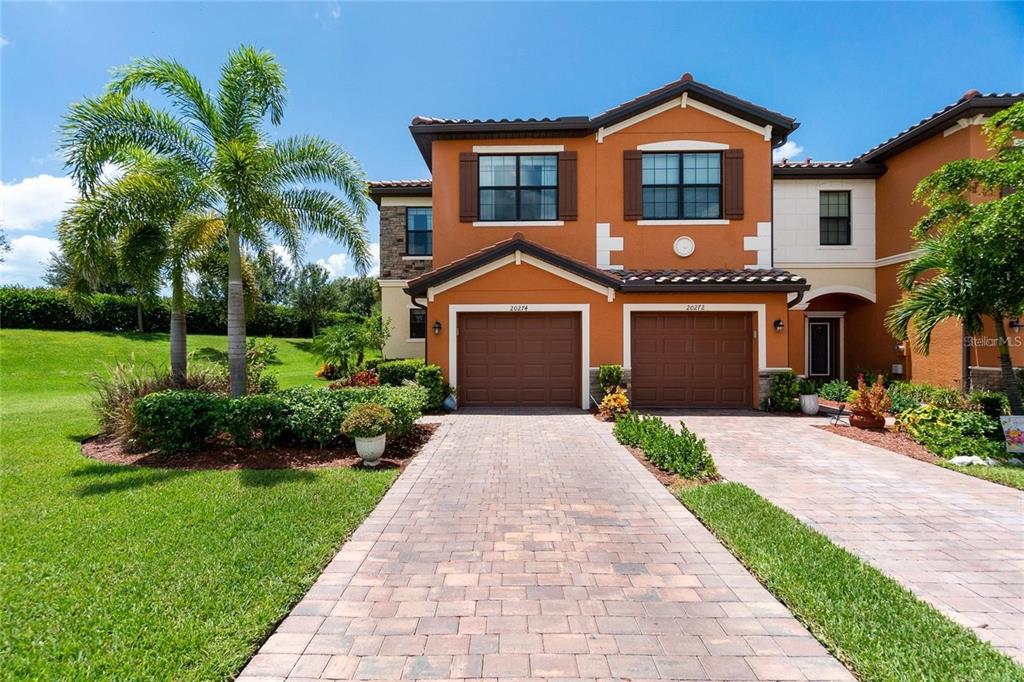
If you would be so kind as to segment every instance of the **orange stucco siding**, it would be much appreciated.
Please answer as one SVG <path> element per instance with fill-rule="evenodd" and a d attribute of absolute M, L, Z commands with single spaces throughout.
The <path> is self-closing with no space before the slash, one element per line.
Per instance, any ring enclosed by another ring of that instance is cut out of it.
<path fill-rule="evenodd" d="M 435 268 L 521 232 L 526 238 L 587 263 L 596 264 L 596 223 L 610 223 L 612 237 L 623 237 L 623 252 L 612 252 L 612 262 L 630 268 L 739 268 L 756 261 L 756 254 L 743 250 L 743 237 L 756 235 L 758 222 L 771 221 L 771 147 L 762 135 L 692 107 L 674 107 L 597 141 L 596 135 L 572 138 L 524 138 L 493 140 L 445 140 L 433 142 L 432 155 L 434 198 Z M 744 151 L 744 218 L 725 225 L 645 226 L 623 219 L 623 151 L 646 143 L 680 139 L 719 143 Z M 564 150 L 577 152 L 578 219 L 559 226 L 477 226 L 459 221 L 458 153 L 472 151 L 474 145 L 564 145 Z M 696 248 L 693 255 L 684 259 L 674 254 L 672 244 L 682 234 L 693 238 Z"/>
<path fill-rule="evenodd" d="M 449 344 L 454 342 L 450 320 L 450 305 L 484 304 L 513 310 L 512 306 L 526 306 L 542 304 L 589 305 L 589 367 L 596 367 L 602 364 L 624 364 L 623 341 L 624 305 L 644 303 L 663 304 L 763 304 L 765 308 L 766 352 L 764 364 L 768 367 L 789 367 L 789 348 L 786 331 L 776 332 L 771 324 L 777 319 L 787 320 L 786 294 L 780 293 L 714 293 L 616 294 L 613 301 L 608 301 L 607 293 L 598 293 L 545 270 L 523 263 L 519 265 L 509 264 L 436 294 L 428 304 L 428 330 L 439 320 L 443 328 L 439 335 L 429 334 L 427 360 L 441 366 L 446 377 L 450 377 Z M 751 377 L 755 408 L 758 403 L 758 342 L 756 337 L 751 340 L 754 360 L 754 371 Z"/>

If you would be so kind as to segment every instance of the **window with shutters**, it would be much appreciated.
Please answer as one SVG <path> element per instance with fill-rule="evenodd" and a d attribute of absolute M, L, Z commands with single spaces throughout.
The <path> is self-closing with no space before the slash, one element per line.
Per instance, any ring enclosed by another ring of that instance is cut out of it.
<path fill-rule="evenodd" d="M 421 308 L 409 308 L 409 339 L 426 339 L 426 311 Z"/>
<path fill-rule="evenodd" d="M 480 155 L 479 160 L 479 221 L 533 221 L 556 220 L 558 216 L 558 156 L 554 154 L 522 154 L 518 155 Z"/>
<path fill-rule="evenodd" d="M 642 154 L 642 190 L 644 219 L 718 219 L 722 217 L 722 155 L 718 152 L 665 152 L 649 153 Z"/>
<path fill-rule="evenodd" d="M 819 220 L 820 246 L 851 245 L 850 191 L 821 191 L 819 195 Z"/>
<path fill-rule="evenodd" d="M 432 255 L 432 208 L 409 207 L 406 213 L 406 256 L 425 256 Z"/>

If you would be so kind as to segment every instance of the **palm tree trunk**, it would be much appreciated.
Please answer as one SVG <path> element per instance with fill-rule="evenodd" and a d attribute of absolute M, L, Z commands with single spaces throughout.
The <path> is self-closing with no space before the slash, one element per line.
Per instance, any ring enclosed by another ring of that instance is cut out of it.
<path fill-rule="evenodd" d="M 186 317 L 184 303 L 184 284 L 181 271 L 175 270 L 172 274 L 172 279 L 170 333 L 170 358 L 172 379 L 176 385 L 180 386 L 184 385 L 187 374 L 187 338 Z"/>
<path fill-rule="evenodd" d="M 142 296 L 138 292 L 136 297 L 137 317 L 137 331 L 142 334 L 145 331 L 144 326 L 144 318 Z"/>
<path fill-rule="evenodd" d="M 230 385 L 232 397 L 241 397 L 247 393 L 247 383 L 245 345 L 245 322 L 244 295 L 242 278 L 240 237 L 236 228 L 229 226 L 228 232 L 229 248 L 228 275 L 228 360 Z"/>
<path fill-rule="evenodd" d="M 1024 415 L 1024 404 L 1022 400 L 1021 393 L 1015 377 L 1009 347 L 1007 334 L 1002 316 L 994 316 L 1000 360 L 1001 377 L 1004 390 L 1009 400 L 1011 415 Z"/>

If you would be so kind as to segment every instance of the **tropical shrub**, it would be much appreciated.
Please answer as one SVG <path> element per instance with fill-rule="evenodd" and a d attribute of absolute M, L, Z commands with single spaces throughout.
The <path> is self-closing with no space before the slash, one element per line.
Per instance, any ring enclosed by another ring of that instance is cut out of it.
<path fill-rule="evenodd" d="M 411 359 L 404 359 L 384 361 L 377 364 L 376 369 L 381 383 L 386 385 L 395 386 L 400 386 L 407 382 L 415 382 L 417 371 L 425 365 L 422 359 L 413 358 Z"/>
<path fill-rule="evenodd" d="M 379 385 L 379 380 L 374 370 L 361 370 L 346 377 L 333 382 L 329 387 L 335 389 L 349 387 L 370 387 Z"/>
<path fill-rule="evenodd" d="M 798 381 L 798 391 L 801 396 L 807 395 L 808 396 L 812 396 L 817 394 L 817 385 L 812 379 L 805 378 Z"/>
<path fill-rule="evenodd" d="M 363 352 L 363 338 L 356 325 L 336 325 L 321 329 L 313 340 L 311 347 L 312 353 L 324 362 L 321 370 L 324 374 L 318 372 L 316 376 L 327 379 L 337 379 L 345 376 L 358 365 L 358 356 Z"/>
<path fill-rule="evenodd" d="M 250 395 L 230 400 L 225 404 L 221 419 L 221 429 L 231 436 L 236 445 L 245 447 L 252 446 L 263 448 L 280 442 L 288 430 L 289 416 L 286 404 L 276 395 Z"/>
<path fill-rule="evenodd" d="M 883 375 L 879 374 L 875 376 L 875 381 L 870 387 L 866 385 L 864 375 L 860 374 L 858 378 L 858 386 L 850 401 L 850 408 L 852 412 L 862 414 L 869 414 L 876 417 L 884 418 L 891 408 L 891 401 L 885 387 Z"/>
<path fill-rule="evenodd" d="M 373 403 L 367 403 L 354 406 L 347 414 L 341 425 L 341 432 L 352 438 L 370 438 L 388 433 L 394 426 L 394 416 L 390 410 L 383 406 Z"/>
<path fill-rule="evenodd" d="M 717 478 L 717 469 L 704 441 L 691 432 L 681 420 L 679 433 L 658 417 L 627 414 L 617 418 L 614 433 L 619 442 L 634 447 L 640 448 L 652 463 L 662 469 L 692 479 L 708 479 Z"/>
<path fill-rule="evenodd" d="M 904 431 L 935 454 L 947 458 L 960 455 L 974 455 L 984 457 L 1005 456 L 1005 446 L 1001 439 L 1001 428 L 998 421 L 982 412 L 954 410 L 927 404 L 906 411 L 898 416 L 896 426 Z"/>
<path fill-rule="evenodd" d="M 443 401 L 446 395 L 446 386 L 441 368 L 437 365 L 432 364 L 428 364 L 420 367 L 415 374 L 415 382 L 427 391 L 427 400 L 426 409 L 432 411 L 436 411 L 441 409 Z"/>
<path fill-rule="evenodd" d="M 599 405 L 599 415 L 606 419 L 623 415 L 629 412 L 629 401 L 625 390 L 620 387 L 615 387 L 603 397 Z"/>
<path fill-rule="evenodd" d="M 346 375 L 346 370 L 336 365 L 329 363 L 323 363 L 319 369 L 314 373 L 317 378 L 334 381 L 342 379 Z"/>
<path fill-rule="evenodd" d="M 168 390 L 149 394 L 134 402 L 135 418 L 135 432 L 132 439 L 143 447 L 157 449 L 161 454 L 172 455 L 198 448 L 208 441 L 216 433 L 221 420 L 221 413 L 227 401 L 224 397 L 200 391 L 178 390 Z"/>
<path fill-rule="evenodd" d="M 818 390 L 818 395 L 823 399 L 838 402 L 848 402 L 852 389 L 846 381 L 839 379 L 834 379 L 822 385 Z"/>
<path fill-rule="evenodd" d="M 130 445 L 136 429 L 134 403 L 145 395 L 174 388 L 226 394 L 228 389 L 227 373 L 222 366 L 190 361 L 184 381 L 180 384 L 175 382 L 166 366 L 136 362 L 134 353 L 127 362 L 118 361 L 106 368 L 106 373 L 93 373 L 90 379 L 95 391 L 92 403 L 104 432 L 112 434 L 125 444 Z"/>
<path fill-rule="evenodd" d="M 997 420 L 1000 416 L 1009 414 L 1009 400 L 1005 393 L 994 391 L 973 391 L 968 398 L 969 403 L 985 414 Z"/>
<path fill-rule="evenodd" d="M 799 380 L 796 374 L 790 370 L 773 374 L 770 380 L 769 394 L 765 408 L 772 411 L 793 412 L 799 408 L 799 388 L 798 384 Z"/>
<path fill-rule="evenodd" d="M 598 381 L 605 395 L 610 394 L 616 389 L 624 386 L 624 373 L 622 365 L 600 365 L 598 372 Z"/>
<path fill-rule="evenodd" d="M 277 377 L 267 372 L 268 364 L 279 364 L 277 357 L 277 346 L 269 337 L 262 339 L 251 337 L 246 340 L 246 355 L 247 385 L 249 394 L 262 394 L 276 391 L 279 387 Z"/>
<path fill-rule="evenodd" d="M 341 433 L 341 424 L 349 410 L 356 405 L 370 403 L 382 405 L 392 412 L 394 420 L 393 433 L 400 435 L 408 433 L 422 413 L 428 398 L 426 389 L 419 386 L 392 387 L 388 386 L 370 387 L 340 387 L 329 390 L 306 387 L 295 388 L 282 391 L 276 395 L 287 405 L 289 417 L 288 436 L 296 443 L 323 447 L 336 443 Z"/>

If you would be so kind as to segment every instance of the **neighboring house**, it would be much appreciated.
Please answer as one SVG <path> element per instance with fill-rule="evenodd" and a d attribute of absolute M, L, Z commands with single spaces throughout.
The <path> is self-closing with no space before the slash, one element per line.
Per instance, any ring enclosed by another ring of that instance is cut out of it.
<path fill-rule="evenodd" d="M 410 131 L 434 179 L 371 183 L 371 195 L 381 210 L 381 283 L 383 311 L 395 321 L 395 333 L 386 350 L 389 357 L 424 357 L 442 367 L 464 406 L 588 406 L 596 391 L 597 366 L 620 363 L 628 372 L 634 406 L 753 407 L 760 403 L 772 373 L 790 368 L 818 376 L 848 376 L 859 367 L 909 372 L 912 365 L 944 367 L 940 360 L 904 357 L 881 325 L 885 310 L 896 297 L 895 272 L 913 249 L 908 233 L 920 211 L 909 199 L 915 182 L 946 159 L 984 153 L 977 117 L 1008 105 L 1017 97 L 973 95 L 848 164 L 772 164 L 772 149 L 784 143 L 798 122 L 698 82 L 688 76 L 594 117 L 512 120 L 413 119 Z M 947 384 L 952 379 L 928 374 L 928 380 Z"/>

